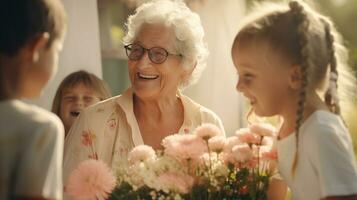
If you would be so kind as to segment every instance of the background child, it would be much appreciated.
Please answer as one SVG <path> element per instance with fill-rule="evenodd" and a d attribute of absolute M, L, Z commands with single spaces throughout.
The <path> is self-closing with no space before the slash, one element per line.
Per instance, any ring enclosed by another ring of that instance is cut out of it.
<path fill-rule="evenodd" d="M 63 126 L 60 121 L 54 114 L 37 107 L 23 103 L 18 99 L 38 97 L 46 83 L 55 73 L 57 66 L 58 54 L 62 47 L 65 29 L 65 15 L 62 3 L 58 0 L 2 0 L 0 8 L 0 22 L 1 26 L 0 37 L 0 156 L 0 199 L 62 199 L 62 174 L 63 136 Z"/>
<path fill-rule="evenodd" d="M 87 107 L 98 102 L 111 97 L 111 94 L 106 83 L 93 74 L 82 70 L 70 74 L 61 82 L 54 98 L 52 108 L 52 112 L 58 115 L 62 121 L 65 127 L 65 136 L 68 132 L 73 123 L 82 110 Z"/>
<path fill-rule="evenodd" d="M 348 74 L 346 59 L 346 51 L 340 42 L 340 38 L 330 20 L 314 11 L 306 5 L 299 1 L 292 1 L 288 5 L 266 4 L 253 14 L 240 30 L 235 39 L 232 50 L 232 57 L 239 75 L 237 90 L 243 93 L 250 101 L 254 113 L 260 116 L 267 116 L 280 115 L 284 120 L 279 132 L 277 145 L 278 151 L 279 171 L 292 191 L 293 199 L 302 200 L 333 199 L 357 199 L 357 170 L 350 136 L 340 115 L 339 97 L 341 93 L 337 93 L 337 88 L 346 90 L 348 85 L 353 85 L 352 73 Z"/>

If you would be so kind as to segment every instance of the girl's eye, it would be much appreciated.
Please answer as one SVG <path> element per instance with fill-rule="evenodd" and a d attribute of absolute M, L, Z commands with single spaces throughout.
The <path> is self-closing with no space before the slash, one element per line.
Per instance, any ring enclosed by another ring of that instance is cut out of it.
<path fill-rule="evenodd" d="M 253 75 L 249 74 L 243 74 L 243 77 L 242 78 L 245 83 L 247 83 L 251 82 L 254 77 Z"/>
<path fill-rule="evenodd" d="M 75 100 L 75 97 L 73 96 L 66 96 L 65 95 L 64 100 L 67 101 L 71 102 Z"/>

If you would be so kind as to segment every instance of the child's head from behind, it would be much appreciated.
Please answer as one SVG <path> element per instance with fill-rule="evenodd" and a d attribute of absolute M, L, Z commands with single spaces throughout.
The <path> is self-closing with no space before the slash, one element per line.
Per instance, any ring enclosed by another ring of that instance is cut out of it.
<path fill-rule="evenodd" d="M 346 51 L 339 42 L 340 39 L 330 20 L 314 11 L 310 7 L 299 1 L 291 1 L 289 5 L 279 4 L 266 4 L 260 7 L 265 10 L 258 10 L 244 26 L 240 30 L 235 39 L 232 50 L 232 56 L 239 75 L 239 81 L 237 85 L 237 90 L 241 92 L 250 99 L 254 112 L 259 115 L 264 116 L 280 115 L 288 108 L 297 108 L 297 114 L 302 115 L 304 105 L 308 95 L 314 92 L 322 92 L 325 97 L 324 101 L 331 111 L 335 113 L 339 113 L 339 108 L 337 90 L 337 77 L 346 64 Z"/>
<path fill-rule="evenodd" d="M 51 77 L 55 74 L 57 68 L 58 54 L 62 47 L 66 24 L 64 8 L 60 0 L 5 0 L 1 2 L 0 13 L 0 22 L 1 26 L 0 37 L 0 95 L 2 99 L 28 97 L 26 98 L 36 97 L 40 95 L 44 86 Z"/>
<path fill-rule="evenodd" d="M 80 113 L 83 109 L 102 100 L 109 98 L 111 95 L 106 83 L 93 74 L 82 70 L 80 71 L 74 72 L 67 76 L 60 84 L 55 96 L 52 107 L 52 111 L 60 117 L 64 124 L 66 132 L 67 133 L 75 120 Z"/>

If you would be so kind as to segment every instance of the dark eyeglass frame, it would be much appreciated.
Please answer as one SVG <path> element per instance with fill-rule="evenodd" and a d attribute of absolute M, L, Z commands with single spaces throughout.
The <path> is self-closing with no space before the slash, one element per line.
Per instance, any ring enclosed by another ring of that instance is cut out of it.
<path fill-rule="evenodd" d="M 161 47 L 157 47 L 147 48 L 144 47 L 139 44 L 135 44 L 129 44 L 124 46 L 125 50 L 126 50 L 126 54 L 129 59 L 130 60 L 137 61 L 141 59 L 144 56 L 145 52 L 148 52 L 148 56 L 151 62 L 152 62 L 156 64 L 160 64 L 164 63 L 169 55 L 182 57 L 182 55 L 180 54 L 174 54 L 169 52 L 165 49 Z M 138 47 L 140 47 L 141 55 L 137 57 L 134 57 L 130 55 L 133 45 L 135 45 Z M 159 50 L 165 53 L 164 58 L 164 59 L 157 61 L 159 60 L 155 60 L 153 50 Z"/>

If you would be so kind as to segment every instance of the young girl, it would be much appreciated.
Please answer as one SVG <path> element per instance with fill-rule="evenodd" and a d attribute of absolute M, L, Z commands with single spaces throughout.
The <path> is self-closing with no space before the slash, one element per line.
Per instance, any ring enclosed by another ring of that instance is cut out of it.
<path fill-rule="evenodd" d="M 319 14 L 300 1 L 292 1 L 288 5 L 268 4 L 263 5 L 263 9 L 256 12 L 240 30 L 235 39 L 232 50 L 232 55 L 234 63 L 239 75 L 237 90 L 243 93 L 250 101 L 254 113 L 260 116 L 267 116 L 280 115 L 284 119 L 278 135 L 278 166 L 280 173 L 292 191 L 293 199 L 302 200 L 333 199 L 357 199 L 357 170 L 350 135 L 340 115 L 341 111 L 337 89 L 346 89 L 346 85 L 353 85 L 352 78 L 347 73 L 346 52 L 332 23 L 328 18 Z"/>
<path fill-rule="evenodd" d="M 82 70 L 70 74 L 61 82 L 54 98 L 52 108 L 52 112 L 58 115 L 62 121 L 65 127 L 65 134 L 66 136 L 73 123 L 82 110 L 87 107 L 112 96 L 108 88 L 106 83 L 93 74 Z"/>
<path fill-rule="evenodd" d="M 60 120 L 53 114 L 41 108 L 23 103 L 20 99 L 38 97 L 48 81 L 54 74 L 57 69 L 58 54 L 62 47 L 65 29 L 65 15 L 61 0 L 2 0 L 0 8 L 0 22 L 1 26 L 0 37 L 0 156 L 0 199 L 62 199 L 62 166 L 64 131 Z"/>

